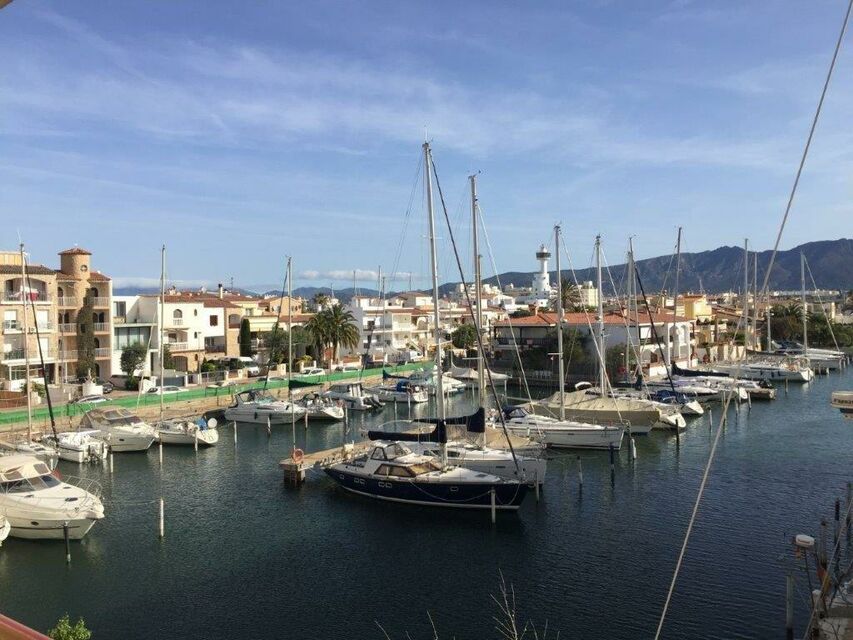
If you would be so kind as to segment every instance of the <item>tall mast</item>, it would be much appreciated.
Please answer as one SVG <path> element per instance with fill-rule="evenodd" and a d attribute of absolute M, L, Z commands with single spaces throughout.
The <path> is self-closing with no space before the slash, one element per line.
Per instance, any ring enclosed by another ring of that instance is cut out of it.
<path fill-rule="evenodd" d="M 564 402 L 565 392 L 564 388 L 565 376 L 564 367 L 563 322 L 564 318 L 562 294 L 561 261 L 560 263 L 560 225 L 555 225 L 554 230 L 555 244 L 556 266 L 557 294 L 556 301 L 557 309 L 557 335 L 558 357 L 558 386 L 560 397 L 559 415 L 561 420 L 565 420 L 565 409 Z"/>
<path fill-rule="evenodd" d="M 477 332 L 482 335 L 482 311 L 481 278 L 478 232 L 478 201 L 476 187 L 476 174 L 469 176 L 471 189 L 472 231 L 473 248 L 475 297 L 476 311 L 475 322 Z M 483 355 L 478 345 L 477 354 L 477 380 L 481 406 L 485 395 L 485 376 Z"/>
<path fill-rule="evenodd" d="M 603 301 L 602 276 L 601 259 L 600 236 L 597 234 L 595 244 L 597 278 L 598 298 L 597 324 L 598 326 L 598 344 L 599 360 L 598 364 L 599 376 L 599 385 L 602 394 L 606 393 L 606 374 L 604 362 L 604 334 Z"/>
<path fill-rule="evenodd" d="M 629 246 L 627 266 L 628 267 L 627 282 L 627 322 L 629 339 L 626 345 L 626 350 L 625 369 L 628 382 L 631 382 L 630 357 L 630 348 L 632 341 L 630 334 L 630 329 L 632 321 L 632 304 L 636 303 L 634 291 L 634 258 L 632 237 L 629 237 Z M 637 345 L 640 345 L 639 326 L 637 322 Z"/>
<path fill-rule="evenodd" d="M 291 280 L 292 274 L 292 258 L 288 256 L 287 263 L 287 272 L 286 277 L 288 285 L 287 289 L 288 293 L 288 363 L 287 368 L 288 390 L 288 400 L 292 403 L 292 390 L 291 386 L 292 372 L 292 304 L 291 300 L 292 292 L 292 284 Z M 293 413 L 293 408 L 291 405 L 291 416 L 295 422 L 295 416 Z M 295 439 L 294 446 L 295 448 Z"/>
<path fill-rule="evenodd" d="M 163 379 L 164 375 L 164 337 L 163 333 L 164 327 L 164 308 L 165 286 L 165 263 L 166 247 L 162 244 L 161 251 L 161 268 L 160 289 L 158 323 L 158 349 L 159 371 L 159 378 L 158 382 L 160 419 L 162 423 L 164 408 L 163 387 L 164 383 Z"/>
<path fill-rule="evenodd" d="M 675 270 L 675 286 L 673 298 L 674 298 L 673 309 L 673 315 L 677 316 L 680 276 L 680 261 L 681 249 L 682 229 L 679 225 L 677 233 L 676 263 Z"/>
<path fill-rule="evenodd" d="M 430 145 L 426 141 L 423 145 L 424 157 L 424 169 L 427 203 L 431 264 L 431 273 L 433 289 L 434 309 L 434 337 L 436 344 L 436 400 L 437 416 L 439 420 L 445 420 L 442 356 L 441 333 L 439 307 L 439 290 L 437 270 L 437 248 L 436 244 L 432 186 L 432 166 Z M 440 444 L 442 468 L 446 467 L 447 461 L 446 443 Z"/>
<path fill-rule="evenodd" d="M 27 412 L 27 437 L 28 441 L 32 440 L 32 413 L 31 394 L 32 390 L 30 380 L 29 345 L 29 324 L 27 314 L 26 295 L 27 297 L 26 286 L 25 255 L 23 242 L 20 246 L 21 272 L 21 286 L 20 291 L 23 316 L 23 340 L 26 394 Z M 37 323 L 37 318 L 33 320 Z"/>
<path fill-rule="evenodd" d="M 807 306 L 806 295 L 805 272 L 805 257 L 803 252 L 801 250 L 801 285 L 802 307 L 803 339 L 803 353 L 807 356 L 808 345 L 807 322 Z"/>
<path fill-rule="evenodd" d="M 758 264 L 758 252 L 753 250 L 753 334 L 753 344 L 755 348 L 760 351 L 761 347 L 758 332 L 758 286 L 757 282 Z"/>
<path fill-rule="evenodd" d="M 746 362 L 746 352 L 749 336 L 749 321 L 748 304 L 749 282 L 748 239 L 744 239 L 744 271 L 743 294 L 743 308 L 744 336 L 744 347 L 743 358 Z"/>

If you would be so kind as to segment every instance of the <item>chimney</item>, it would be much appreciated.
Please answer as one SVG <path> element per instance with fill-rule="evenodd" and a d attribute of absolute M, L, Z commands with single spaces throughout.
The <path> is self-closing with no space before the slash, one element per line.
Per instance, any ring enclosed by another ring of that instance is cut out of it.
<path fill-rule="evenodd" d="M 223 284 L 219 282 L 218 287 L 218 297 L 221 299 L 225 298 L 224 297 L 224 291 Z"/>

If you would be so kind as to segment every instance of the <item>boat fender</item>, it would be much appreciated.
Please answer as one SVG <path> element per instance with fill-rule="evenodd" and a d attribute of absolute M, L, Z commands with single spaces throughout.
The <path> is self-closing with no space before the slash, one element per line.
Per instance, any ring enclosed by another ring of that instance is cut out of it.
<path fill-rule="evenodd" d="M 295 463 L 301 463 L 304 458 L 304 454 L 303 450 L 297 448 L 293 449 L 292 458 Z"/>

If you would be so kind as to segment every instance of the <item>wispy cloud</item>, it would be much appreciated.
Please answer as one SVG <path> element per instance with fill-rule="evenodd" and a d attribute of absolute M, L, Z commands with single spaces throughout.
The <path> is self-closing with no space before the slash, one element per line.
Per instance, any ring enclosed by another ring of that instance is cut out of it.
<path fill-rule="evenodd" d="M 354 280 L 357 282 L 371 282 L 377 285 L 380 275 L 378 270 L 362 269 L 347 270 L 343 269 L 326 271 L 310 270 L 299 271 L 299 278 L 311 281 L 334 281 L 351 282 Z M 407 281 L 411 275 L 414 279 L 415 275 L 408 272 L 397 272 L 393 274 L 383 272 L 381 276 L 389 281 Z"/>

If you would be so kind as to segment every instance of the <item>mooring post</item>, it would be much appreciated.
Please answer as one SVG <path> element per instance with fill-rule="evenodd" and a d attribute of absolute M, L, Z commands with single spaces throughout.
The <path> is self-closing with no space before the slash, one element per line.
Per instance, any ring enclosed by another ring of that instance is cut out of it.
<path fill-rule="evenodd" d="M 636 447 L 634 437 L 630 435 L 629 431 L 629 457 L 632 465 L 636 459 Z"/>
<path fill-rule="evenodd" d="M 494 525 L 496 521 L 496 496 L 495 489 L 493 486 L 490 491 L 491 509 L 491 521 Z"/>
<path fill-rule="evenodd" d="M 197 425 L 194 431 L 194 449 L 197 454 L 198 451 L 198 434 L 199 428 Z"/>
<path fill-rule="evenodd" d="M 611 442 L 609 446 L 610 467 L 611 477 L 611 482 L 614 483 L 615 481 L 615 452 L 614 447 Z"/>
<path fill-rule="evenodd" d="M 164 499 L 161 497 L 159 500 L 159 515 L 158 520 L 159 528 L 158 526 L 159 537 L 162 541 L 165 535 L 164 515 Z"/>
<path fill-rule="evenodd" d="M 237 424 L 236 420 L 232 422 L 233 428 L 233 440 L 236 447 L 237 441 Z"/>
<path fill-rule="evenodd" d="M 836 498 L 834 505 L 834 545 L 837 545 L 839 539 L 840 533 L 840 500 Z"/>
<path fill-rule="evenodd" d="M 845 521 L 846 539 L 849 546 L 851 539 L 850 525 L 851 523 L 851 505 L 853 505 L 853 483 L 847 481 L 847 496 L 846 498 Z"/>
<path fill-rule="evenodd" d="M 67 521 L 63 523 L 63 532 L 65 547 L 65 554 L 66 564 L 70 564 L 71 560 L 70 541 L 69 523 Z"/>
<path fill-rule="evenodd" d="M 307 407 L 304 416 L 304 428 L 307 432 L 308 428 L 308 419 L 309 419 Z"/>
<path fill-rule="evenodd" d="M 161 440 L 157 442 L 159 446 L 158 445 L 159 464 L 162 470 L 163 464 L 163 444 Z"/>
<path fill-rule="evenodd" d="M 785 381 L 785 394 L 787 397 L 788 393 L 788 379 L 786 376 Z"/>
<path fill-rule="evenodd" d="M 110 450 L 109 457 L 109 470 L 110 474 L 112 474 L 114 470 L 114 454 Z"/>
<path fill-rule="evenodd" d="M 794 604 L 794 576 L 789 572 L 786 577 L 786 619 L 785 623 L 786 633 L 786 640 L 793 640 L 794 635 L 793 630 Z"/>
<path fill-rule="evenodd" d="M 578 466 L 579 484 L 579 488 L 582 489 L 584 482 L 582 462 L 581 458 L 578 454 L 577 458 Z"/>
<path fill-rule="evenodd" d="M 538 476 L 538 472 L 534 474 L 534 486 L 536 502 L 538 503 L 540 499 L 540 490 Z"/>

